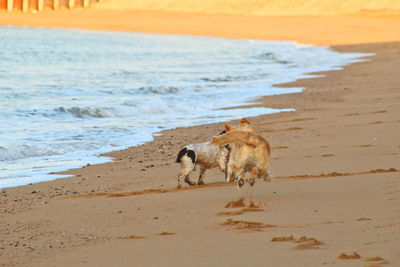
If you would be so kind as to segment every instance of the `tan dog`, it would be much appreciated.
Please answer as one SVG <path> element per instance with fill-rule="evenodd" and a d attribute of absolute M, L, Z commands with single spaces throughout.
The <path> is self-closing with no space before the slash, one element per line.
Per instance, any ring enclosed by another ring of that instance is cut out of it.
<path fill-rule="evenodd" d="M 270 150 L 269 143 L 264 138 L 257 134 L 255 130 L 246 119 L 242 119 L 241 124 L 233 127 L 226 124 L 224 124 L 227 131 L 226 134 L 212 138 L 212 143 L 221 146 L 229 144 L 231 148 L 231 154 L 228 163 L 226 177 L 227 181 L 232 181 L 236 178 L 238 178 L 237 184 L 239 188 L 243 186 L 245 181 L 245 176 L 247 172 L 250 172 L 250 178 L 249 183 L 252 187 L 255 182 L 255 178 L 262 178 L 266 181 L 269 181 L 269 174 L 268 170 L 269 166 Z"/>

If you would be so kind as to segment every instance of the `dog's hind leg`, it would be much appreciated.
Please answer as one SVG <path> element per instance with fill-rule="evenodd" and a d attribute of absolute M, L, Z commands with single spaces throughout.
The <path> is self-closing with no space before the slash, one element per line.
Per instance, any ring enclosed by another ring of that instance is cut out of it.
<path fill-rule="evenodd" d="M 183 176 L 181 172 L 178 176 L 178 181 L 177 188 L 181 188 L 182 186 L 182 180 Z"/>
<path fill-rule="evenodd" d="M 198 185 L 203 185 L 205 184 L 203 180 L 206 169 L 204 167 L 200 167 L 200 172 L 198 180 Z"/>
<path fill-rule="evenodd" d="M 237 182 L 237 185 L 240 190 L 241 186 L 242 188 L 245 182 L 245 171 L 244 169 L 240 169 Z"/>
<path fill-rule="evenodd" d="M 190 180 L 189 177 L 190 173 L 195 169 L 195 165 L 189 157 L 185 156 L 182 156 L 180 164 L 182 169 L 181 174 L 178 175 L 178 187 L 179 189 L 182 185 L 182 180 L 183 178 L 185 182 L 192 186 L 193 185 L 195 185 L 195 183 Z"/>
<path fill-rule="evenodd" d="M 256 177 L 258 173 L 258 169 L 255 167 L 253 167 L 251 171 L 251 175 L 249 181 L 250 186 L 254 186 L 256 179 Z"/>
<path fill-rule="evenodd" d="M 271 177 L 270 172 L 263 169 L 260 169 L 258 173 L 257 178 L 261 179 L 259 178 L 261 178 L 266 182 L 271 182 Z"/>

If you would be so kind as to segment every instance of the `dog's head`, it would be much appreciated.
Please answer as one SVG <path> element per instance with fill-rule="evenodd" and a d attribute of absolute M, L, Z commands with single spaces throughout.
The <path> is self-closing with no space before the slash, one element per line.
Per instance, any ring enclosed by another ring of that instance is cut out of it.
<path fill-rule="evenodd" d="M 224 126 L 226 130 L 226 132 L 233 131 L 240 131 L 251 132 L 253 133 L 257 131 L 251 126 L 249 121 L 245 118 L 242 118 L 240 124 L 235 126 L 231 126 L 225 123 L 223 123 Z"/>

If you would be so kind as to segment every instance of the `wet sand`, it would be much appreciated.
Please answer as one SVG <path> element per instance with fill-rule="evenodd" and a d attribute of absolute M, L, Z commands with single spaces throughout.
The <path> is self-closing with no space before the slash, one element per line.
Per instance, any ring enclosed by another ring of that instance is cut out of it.
<path fill-rule="evenodd" d="M 174 161 L 179 150 L 185 144 L 204 141 L 221 131 L 223 125 L 213 124 L 165 131 L 152 142 L 125 150 L 106 154 L 115 158 L 113 162 L 66 171 L 74 177 L 1 190 L 0 195 L 0 266 L 37 266 L 161 266 L 307 266 L 397 266 L 400 262 L 400 116 L 400 74 L 400 42 L 383 42 L 400 37 L 393 28 L 391 33 L 366 40 L 353 38 L 347 44 L 364 43 L 360 45 L 335 45 L 334 49 L 341 52 L 371 52 L 377 54 L 366 61 L 347 66 L 342 70 L 323 73 L 324 77 L 305 79 L 279 86 L 287 87 L 294 86 L 307 88 L 301 93 L 265 97 L 251 105 L 281 108 L 295 108 L 296 112 L 273 114 L 248 119 L 270 143 L 272 148 L 271 172 L 275 178 L 269 184 L 258 180 L 253 189 L 246 187 L 239 191 L 235 185 L 223 183 L 223 174 L 215 170 L 206 173 L 205 186 L 185 187 L 180 190 L 175 189 L 179 167 Z M 281 30 L 283 38 L 318 44 L 342 44 L 346 39 L 335 39 L 335 30 L 324 32 L 319 24 L 320 32 L 301 39 L 302 32 Z M 247 33 L 238 30 L 237 38 L 251 38 L 268 39 L 269 28 L 253 28 L 249 26 Z M 228 202 L 244 197 L 245 207 L 225 208 Z M 220 27 L 225 27 L 228 34 L 237 29 L 225 21 Z M 245 34 L 258 31 L 259 36 L 245 37 Z M 189 25 L 187 30 L 180 29 L 173 30 L 185 34 L 190 33 Z M 387 24 L 387 18 L 374 18 Z M 129 30 L 117 25 L 114 29 Z M 219 35 L 211 29 L 209 35 Z M 198 33 L 193 25 L 193 35 Z"/>

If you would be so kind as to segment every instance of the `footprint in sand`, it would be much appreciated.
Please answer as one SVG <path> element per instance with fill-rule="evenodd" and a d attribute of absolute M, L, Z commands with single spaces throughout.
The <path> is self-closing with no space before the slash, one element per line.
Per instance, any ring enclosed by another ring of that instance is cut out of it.
<path fill-rule="evenodd" d="M 273 149 L 287 149 L 290 147 L 282 145 L 280 146 L 273 147 Z"/>
<path fill-rule="evenodd" d="M 118 238 L 120 239 L 141 239 L 146 238 L 144 236 L 130 235 L 129 236 L 121 237 Z"/>
<path fill-rule="evenodd" d="M 365 148 L 372 147 L 372 145 L 370 144 L 364 144 L 366 145 L 361 145 L 358 147 Z"/>
<path fill-rule="evenodd" d="M 384 110 L 377 110 L 379 111 L 375 111 L 370 114 L 373 114 L 385 113 L 388 111 Z"/>
<path fill-rule="evenodd" d="M 388 261 L 381 257 L 377 256 L 378 257 L 369 257 L 364 259 L 364 262 L 374 262 L 369 265 L 366 266 L 382 266 L 380 265 L 389 263 Z M 349 254 L 343 253 L 338 256 L 338 259 L 347 260 L 352 260 L 361 259 L 361 256 L 356 252 L 351 253 L 353 254 Z"/>
<path fill-rule="evenodd" d="M 225 208 L 234 208 L 245 207 L 244 198 L 240 198 L 237 200 L 228 202 L 225 206 Z"/>
<path fill-rule="evenodd" d="M 358 221 L 369 221 L 373 219 L 366 217 L 365 217 L 361 217 L 356 220 Z"/>
<path fill-rule="evenodd" d="M 261 203 L 257 204 L 257 205 L 252 201 L 250 201 L 249 206 L 246 207 L 245 203 L 244 202 L 244 198 L 240 198 L 237 200 L 228 202 L 225 206 L 225 208 L 238 208 L 242 207 L 242 209 L 240 210 L 224 212 L 220 212 L 216 214 L 218 215 L 227 216 L 233 216 L 240 215 L 247 212 L 261 212 L 265 210 L 260 207 L 261 205 Z"/>
<path fill-rule="evenodd" d="M 349 254 L 343 253 L 338 256 L 338 259 L 345 259 L 343 260 L 352 259 L 359 259 L 362 257 L 356 252 L 351 253 L 353 254 Z"/>
<path fill-rule="evenodd" d="M 400 170 L 399 170 L 395 168 L 391 168 L 387 169 L 377 169 L 368 171 L 349 173 L 345 173 L 333 172 L 325 174 L 326 173 L 322 173 L 318 175 L 305 175 L 285 176 L 281 176 L 275 178 L 316 178 L 331 177 L 346 176 L 350 176 L 366 174 L 370 174 L 387 173 L 400 172 Z"/>
<path fill-rule="evenodd" d="M 372 262 L 366 267 L 378 267 L 383 265 L 384 264 L 388 264 L 389 262 L 383 258 L 378 256 L 376 257 L 371 257 L 364 259 L 364 262 Z"/>
<path fill-rule="evenodd" d="M 308 238 L 304 236 L 300 238 L 295 242 L 299 244 L 295 246 L 294 249 L 315 249 L 319 248 L 319 246 L 324 244 L 324 243 L 314 238 Z"/>
<path fill-rule="evenodd" d="M 291 236 L 283 236 L 275 237 L 271 239 L 271 242 L 282 242 L 293 241 L 297 240 L 292 236 L 294 235 L 289 235 Z"/>
<path fill-rule="evenodd" d="M 238 210 L 236 211 L 220 212 L 215 215 L 222 216 L 235 216 L 240 215 L 244 213 L 242 210 Z"/>
<path fill-rule="evenodd" d="M 176 234 L 172 232 L 168 232 L 164 231 L 165 232 L 162 232 L 156 235 L 163 236 L 165 236 L 174 235 Z"/>
<path fill-rule="evenodd" d="M 361 114 L 358 113 L 351 113 L 342 115 L 343 116 L 357 116 Z"/>
<path fill-rule="evenodd" d="M 321 155 L 321 157 L 332 157 L 336 155 L 333 154 L 325 154 Z"/>
<path fill-rule="evenodd" d="M 276 225 L 266 224 L 259 222 L 255 222 L 240 220 L 234 220 L 230 218 L 225 221 L 220 224 L 220 225 L 225 226 L 229 226 L 236 230 L 239 230 L 243 232 L 250 232 L 263 231 L 263 229 L 268 228 L 273 228 L 278 226 Z"/>
<path fill-rule="evenodd" d="M 220 225 L 225 226 L 229 226 L 236 230 L 239 230 L 244 232 L 248 232 L 261 231 L 266 228 L 277 227 L 276 225 L 266 224 L 259 222 L 254 222 L 239 220 L 234 220 L 230 218 L 220 224 Z M 243 208 L 240 210 L 225 212 L 220 212 L 216 214 L 218 215 L 231 216 L 240 215 L 246 212 L 260 212 L 264 209 L 260 208 L 261 204 L 256 205 L 253 201 L 250 201 L 249 206 L 246 207 L 243 196 L 237 200 L 231 201 L 226 204 L 224 208 Z"/>
<path fill-rule="evenodd" d="M 310 238 L 305 236 L 299 237 L 301 238 L 296 239 L 291 235 L 289 236 L 285 236 L 275 237 L 271 239 L 271 242 L 293 242 L 297 244 L 293 249 L 318 249 L 320 245 L 324 245 L 324 243 L 314 238 Z"/>

